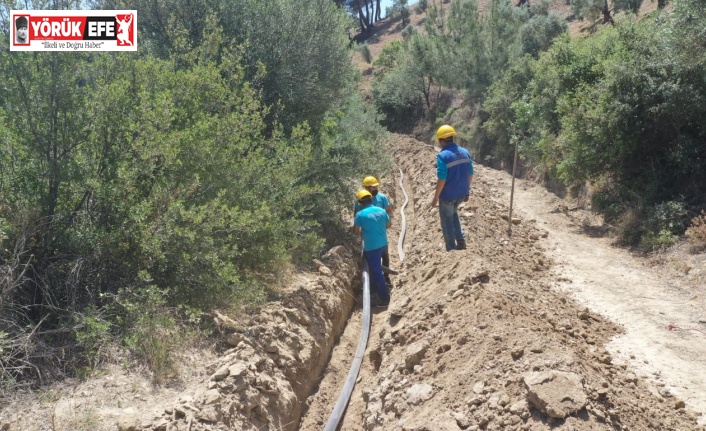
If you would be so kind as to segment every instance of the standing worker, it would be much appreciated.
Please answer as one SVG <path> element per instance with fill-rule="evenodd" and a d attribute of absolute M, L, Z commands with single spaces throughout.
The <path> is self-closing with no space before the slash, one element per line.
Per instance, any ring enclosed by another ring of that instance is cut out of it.
<path fill-rule="evenodd" d="M 362 183 L 364 189 L 370 192 L 372 196 L 372 205 L 384 209 L 390 218 L 392 218 L 392 206 L 388 197 L 383 193 L 379 191 L 380 184 L 376 178 L 372 176 L 366 176 Z M 387 268 L 390 268 L 389 248 L 386 246 L 382 253 L 382 265 Z M 384 276 L 388 286 L 392 288 L 392 283 L 389 275 L 385 272 Z M 354 208 L 354 215 L 361 210 L 360 204 L 356 201 Z"/>
<path fill-rule="evenodd" d="M 462 229 L 457 209 L 462 202 L 468 201 L 470 193 L 473 174 L 473 162 L 469 151 L 453 142 L 456 131 L 449 125 L 442 125 L 437 132 L 437 139 L 442 148 L 437 157 L 437 182 L 434 196 L 430 206 L 434 207 L 439 206 L 440 221 L 446 247 L 446 251 L 466 249 L 465 235 Z"/>
<path fill-rule="evenodd" d="M 387 228 L 391 226 L 390 218 L 386 211 L 376 206 L 372 205 L 373 198 L 372 193 L 364 189 L 357 192 L 357 201 L 361 209 L 356 214 L 354 224 L 354 232 L 362 234 L 364 255 L 368 263 L 371 282 L 378 296 L 379 300 L 374 306 L 385 306 L 389 305 L 390 297 L 382 269 L 381 260 L 383 249 L 387 248 L 388 243 L 387 236 Z"/>

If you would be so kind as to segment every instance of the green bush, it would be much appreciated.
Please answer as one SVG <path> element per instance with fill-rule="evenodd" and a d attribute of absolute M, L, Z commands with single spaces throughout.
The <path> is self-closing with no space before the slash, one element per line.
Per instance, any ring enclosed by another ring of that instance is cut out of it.
<path fill-rule="evenodd" d="M 389 72 L 400 66 L 403 60 L 404 45 L 399 41 L 392 41 L 384 47 L 377 58 L 374 63 L 376 80 L 380 80 Z"/>
<path fill-rule="evenodd" d="M 163 291 L 152 285 L 147 285 L 136 289 L 123 289 L 116 298 L 115 309 L 127 330 L 123 339 L 125 345 L 135 356 L 141 362 L 147 365 L 153 374 L 153 378 L 158 382 L 164 382 L 173 377 L 175 361 L 174 350 L 185 338 L 183 329 L 178 328 L 172 314 L 166 308 L 168 292 Z"/>
<path fill-rule="evenodd" d="M 358 48 L 364 61 L 369 64 L 372 64 L 372 54 L 369 47 L 367 43 L 364 43 Z"/>
<path fill-rule="evenodd" d="M 420 111 L 423 101 L 423 95 L 414 84 L 418 75 L 416 74 L 415 65 L 407 60 L 402 66 L 388 73 L 380 80 L 373 82 L 373 97 L 377 108 L 386 115 L 385 121 L 388 126 L 393 129 L 408 127 L 415 119 L 420 117 Z"/>
<path fill-rule="evenodd" d="M 416 32 L 417 31 L 414 25 L 410 24 L 409 24 L 402 30 L 401 34 L 404 40 L 409 40 Z"/>

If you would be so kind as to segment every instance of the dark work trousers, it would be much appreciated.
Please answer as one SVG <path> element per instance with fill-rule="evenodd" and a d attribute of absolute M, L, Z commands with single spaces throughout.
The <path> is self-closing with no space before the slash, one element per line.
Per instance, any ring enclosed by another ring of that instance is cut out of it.
<path fill-rule="evenodd" d="M 382 251 L 384 247 L 364 252 L 369 268 L 370 281 L 371 287 L 373 287 L 379 298 L 384 301 L 389 301 L 390 297 L 382 270 L 381 263 Z"/>
<path fill-rule="evenodd" d="M 390 263 L 388 246 L 384 246 L 386 247 L 383 247 L 382 256 L 382 265 L 388 268 L 390 268 Z M 392 287 L 391 279 L 389 274 L 384 274 L 384 277 L 388 287 Z"/>

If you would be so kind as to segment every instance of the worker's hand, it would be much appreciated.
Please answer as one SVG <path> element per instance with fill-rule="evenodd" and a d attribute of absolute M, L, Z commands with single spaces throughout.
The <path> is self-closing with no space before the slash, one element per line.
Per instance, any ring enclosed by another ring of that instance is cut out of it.
<path fill-rule="evenodd" d="M 438 205 L 438 198 L 434 197 L 431 203 L 431 207 L 437 207 Z"/>
<path fill-rule="evenodd" d="M 464 202 L 468 202 L 470 198 L 470 192 L 468 196 L 467 194 L 464 198 Z"/>

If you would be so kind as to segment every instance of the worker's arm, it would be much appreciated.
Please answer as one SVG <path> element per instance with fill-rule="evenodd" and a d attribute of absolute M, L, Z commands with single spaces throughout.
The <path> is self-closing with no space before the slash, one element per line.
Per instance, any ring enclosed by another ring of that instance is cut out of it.
<path fill-rule="evenodd" d="M 438 200 L 446 182 L 447 175 L 448 171 L 447 167 L 444 161 L 437 154 L 437 182 L 434 196 L 430 206 L 434 207 L 438 206 Z"/>
<path fill-rule="evenodd" d="M 444 179 L 438 179 L 433 199 L 430 206 L 434 207 L 438 206 L 438 202 L 440 194 L 443 189 L 446 182 L 446 180 Z"/>
<path fill-rule="evenodd" d="M 358 219 L 357 215 L 353 217 L 353 226 L 351 226 L 351 230 L 357 235 L 360 234 L 360 223 L 358 220 Z M 356 215 L 357 214 L 358 214 L 359 209 L 357 207 L 355 210 Z"/>
<path fill-rule="evenodd" d="M 472 182 L 473 174 L 472 174 L 470 175 L 469 176 L 469 194 L 467 195 L 466 196 L 464 200 L 466 202 L 468 201 L 472 192 Z"/>

